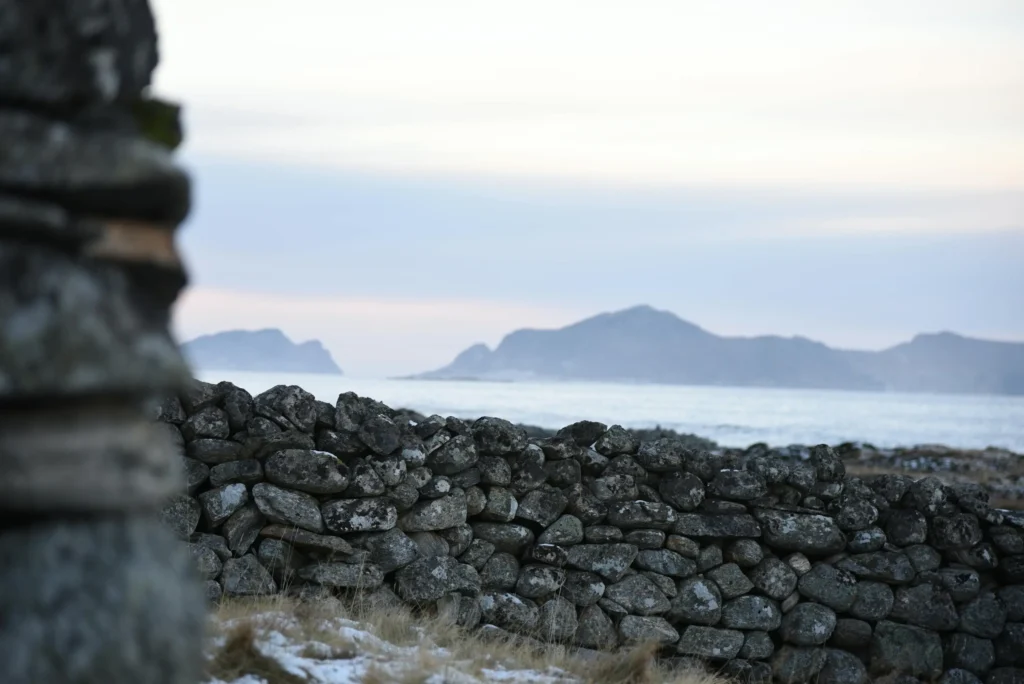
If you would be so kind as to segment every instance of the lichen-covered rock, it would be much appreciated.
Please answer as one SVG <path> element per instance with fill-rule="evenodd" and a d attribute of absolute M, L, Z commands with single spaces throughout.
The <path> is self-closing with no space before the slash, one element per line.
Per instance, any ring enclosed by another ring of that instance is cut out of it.
<path fill-rule="evenodd" d="M 858 619 L 876 621 L 888 617 L 892 610 L 894 603 L 894 595 L 892 590 L 887 584 L 869 581 L 863 581 L 856 584 L 856 599 L 849 609 L 849 614 Z"/>
<path fill-rule="evenodd" d="M 606 586 L 605 597 L 619 604 L 632 614 L 642 616 L 661 615 L 668 612 L 671 607 L 669 600 L 653 582 L 643 575 L 635 574 L 626 577 L 615 583 Z"/>
<path fill-rule="evenodd" d="M 516 518 L 533 522 L 545 527 L 554 523 L 567 507 L 568 501 L 565 495 L 558 489 L 550 486 L 544 485 L 525 494 L 519 501 L 516 513 Z"/>
<path fill-rule="evenodd" d="M 313 554 L 318 558 L 329 559 L 336 557 L 349 557 L 356 553 L 350 543 L 339 537 L 314 533 L 294 527 L 282 525 L 269 525 L 262 528 L 259 532 L 260 536 L 275 538 L 289 543 L 298 548 Z"/>
<path fill-rule="evenodd" d="M 772 660 L 772 671 L 773 681 L 782 684 L 808 684 L 816 681 L 818 675 L 825 665 L 827 657 L 824 649 L 819 648 L 797 647 L 788 644 L 781 647 L 775 654 Z"/>
<path fill-rule="evenodd" d="M 280 583 L 287 583 L 297 574 L 298 570 L 306 564 L 307 560 L 304 556 L 288 543 L 277 539 L 269 538 L 264 538 L 257 547 L 257 559 L 271 574 Z"/>
<path fill-rule="evenodd" d="M 313 564 L 303 567 L 299 572 L 299 576 L 309 582 L 325 587 L 341 589 L 359 589 L 370 590 L 381 586 L 384 578 L 383 573 L 377 566 L 370 564 L 354 564 L 330 562 Z"/>
<path fill-rule="evenodd" d="M 365 498 L 363 499 L 344 499 L 327 502 L 321 508 L 324 525 L 332 532 L 342 534 L 357 532 L 371 532 L 386 531 L 396 526 L 398 521 L 398 511 L 393 503 L 383 498 Z"/>
<path fill-rule="evenodd" d="M 484 589 L 495 591 L 510 591 L 516 586 L 520 569 L 519 563 L 515 556 L 509 553 L 500 551 L 493 554 L 485 563 L 480 572 L 481 583 Z"/>
<path fill-rule="evenodd" d="M 607 517 L 608 523 L 621 529 L 635 529 L 639 528 L 662 529 L 669 529 L 675 524 L 677 517 L 676 511 L 668 505 L 645 501 L 630 501 L 628 502 L 616 502 L 609 504 Z"/>
<path fill-rule="evenodd" d="M 708 492 L 714 496 L 736 501 L 748 501 L 767 495 L 767 485 L 763 477 L 758 473 L 746 470 L 722 470 L 714 477 L 708 485 Z"/>
<path fill-rule="evenodd" d="M 754 588 L 753 584 L 736 563 L 729 563 L 716 568 L 706 573 L 707 577 L 715 582 L 720 589 L 722 597 L 727 600 L 740 596 L 749 592 Z"/>
<path fill-rule="evenodd" d="M 181 425 L 181 432 L 187 443 L 203 438 L 214 439 L 227 439 L 231 433 L 227 414 L 221 409 L 214 406 L 208 406 L 193 414 Z"/>
<path fill-rule="evenodd" d="M 887 540 L 898 546 L 904 547 L 923 543 L 927 539 L 928 527 L 928 522 L 923 513 L 912 509 L 900 509 L 891 511 L 885 525 L 885 529 Z"/>
<path fill-rule="evenodd" d="M 839 509 L 836 515 L 836 521 L 841 530 L 848 531 L 856 531 L 869 528 L 877 521 L 879 514 L 878 509 L 868 501 L 858 499 L 854 499 L 843 504 Z"/>
<path fill-rule="evenodd" d="M 754 515 L 764 531 L 764 542 L 774 548 L 817 555 L 825 555 L 842 551 L 846 545 L 846 537 L 832 518 L 823 515 L 805 514 L 769 509 L 756 509 Z"/>
<path fill-rule="evenodd" d="M 721 626 L 727 628 L 745 630 L 772 631 L 778 629 L 781 623 L 782 615 L 777 603 L 766 597 L 751 595 L 747 595 L 730 600 L 722 607 Z"/>
<path fill-rule="evenodd" d="M 440 557 L 436 556 L 421 558 L 402 568 L 395 574 L 395 589 L 401 599 L 415 603 L 422 603 L 436 601 L 455 589 L 459 563 L 455 559 L 448 556 Z"/>
<path fill-rule="evenodd" d="M 570 547 L 568 551 L 568 565 L 573 568 L 592 572 L 611 582 L 617 582 L 622 578 L 637 556 L 639 551 L 635 546 L 629 544 L 618 543 L 614 544 L 583 544 Z"/>
<path fill-rule="evenodd" d="M 693 575 L 696 571 L 696 565 L 694 561 L 683 557 L 677 553 L 667 549 L 645 549 L 640 550 L 633 564 L 637 568 L 654 572 L 670 577 L 683 578 Z"/>
<path fill-rule="evenodd" d="M 799 578 L 798 585 L 798 590 L 803 597 L 827 606 L 838 612 L 847 612 L 855 602 L 857 591 L 857 582 L 855 577 L 849 573 L 827 564 L 821 563 L 812 567 L 810 571 Z"/>
<path fill-rule="evenodd" d="M 231 597 L 266 595 L 277 593 L 277 586 L 268 570 L 262 566 L 254 555 L 246 554 L 239 558 L 233 558 L 224 562 L 220 580 L 224 596 Z"/>
<path fill-rule="evenodd" d="M 781 601 L 794 592 L 797 586 L 798 578 L 793 569 L 780 559 L 773 557 L 767 557 L 747 573 L 749 578 L 757 590 L 771 598 Z"/>
<path fill-rule="evenodd" d="M 886 533 L 879 527 L 873 526 L 864 529 L 858 530 L 849 536 L 847 546 L 847 550 L 852 553 L 858 553 L 871 552 L 879 550 L 884 546 L 887 541 Z"/>
<path fill-rule="evenodd" d="M 260 483 L 253 486 L 252 493 L 253 499 L 257 507 L 266 519 L 273 523 L 289 525 L 317 533 L 324 531 L 324 522 L 318 501 L 311 495 L 278 487 L 268 483 Z"/>
<path fill-rule="evenodd" d="M 881 551 L 871 553 L 855 554 L 841 560 L 835 565 L 840 569 L 844 570 L 863 580 L 871 580 L 884 582 L 890 584 L 906 584 L 914 579 L 916 572 L 905 553 Z"/>
<path fill-rule="evenodd" d="M 799 646 L 819 646 L 824 644 L 831 636 L 837 622 L 837 617 L 834 611 L 828 607 L 815 603 L 805 602 L 797 605 L 782 618 L 780 635 L 786 642 Z"/>
<path fill-rule="evenodd" d="M 955 632 L 944 637 L 944 649 L 945 659 L 944 663 L 947 668 L 957 668 L 966 670 L 980 677 L 985 676 L 995 664 L 995 649 L 992 641 L 960 632 Z"/>
<path fill-rule="evenodd" d="M 584 525 L 597 525 L 604 519 L 607 513 L 607 506 L 595 497 L 588 487 L 581 484 L 573 486 L 566 494 L 568 501 L 567 511 L 579 518 Z"/>
<path fill-rule="evenodd" d="M 545 565 L 531 564 L 522 567 L 515 585 L 515 591 L 518 595 L 530 598 L 540 598 L 558 592 L 566 580 L 566 572 L 561 569 Z"/>
<path fill-rule="evenodd" d="M 223 463 L 207 469 L 209 476 L 209 483 L 211 487 L 218 487 L 229 484 L 238 483 L 250 486 L 264 480 L 263 468 L 259 461 L 252 459 L 246 459 Z M 205 464 L 199 464 L 206 468 Z"/>
<path fill-rule="evenodd" d="M 202 514 L 202 507 L 198 500 L 185 494 L 181 494 L 171 498 L 162 511 L 161 516 L 164 523 L 179 537 L 187 540 L 196 529 Z"/>
<path fill-rule="evenodd" d="M 275 452 L 269 456 L 264 465 L 266 479 L 270 482 L 283 487 L 317 495 L 334 494 L 344 492 L 349 484 L 349 469 L 335 455 L 323 451 L 292 449 L 288 449 Z"/>
<path fill-rule="evenodd" d="M 1007 609 L 1005 603 L 992 592 L 987 591 L 960 607 L 960 617 L 959 630 L 984 639 L 993 639 L 998 637 L 1003 631 L 1007 618 Z"/>
<path fill-rule="evenodd" d="M 183 457 L 181 459 L 185 476 L 186 488 L 186 493 L 190 496 L 194 496 L 210 478 L 211 468 L 207 465 L 195 459 Z M 212 486 L 220 486 L 228 482 L 218 482 Z"/>
<path fill-rule="evenodd" d="M 434 531 L 447 529 L 466 522 L 468 515 L 466 494 L 464 490 L 456 488 L 447 495 L 431 500 L 420 501 L 399 519 L 399 527 L 407 532 Z"/>
<path fill-rule="evenodd" d="M 256 414 L 270 419 L 285 429 L 293 429 L 306 433 L 313 434 L 316 425 L 318 410 L 317 401 L 313 395 L 297 386 L 278 385 L 254 397 L 253 402 L 253 409 Z"/>
<path fill-rule="evenodd" d="M 445 475 L 453 475 L 474 466 L 478 462 L 479 456 L 476 446 L 472 437 L 465 435 L 460 435 L 451 439 L 440 447 L 427 455 L 426 464 L 435 473 Z"/>
<path fill-rule="evenodd" d="M 521 554 L 527 547 L 534 543 L 534 533 L 528 528 L 519 524 L 480 522 L 471 524 L 475 538 L 482 539 L 493 543 L 497 550 L 517 555 Z"/>
<path fill-rule="evenodd" d="M 555 544 L 563 546 L 578 544 L 584 542 L 584 531 L 582 522 L 575 516 L 567 514 L 561 516 L 536 538 L 539 544 Z"/>
<path fill-rule="evenodd" d="M 386 574 L 407 566 L 419 557 L 418 545 L 404 532 L 396 527 L 384 532 L 369 535 L 365 542 L 369 555 L 369 560 L 378 567 Z"/>
<path fill-rule="evenodd" d="M 621 640 L 624 644 L 655 643 L 662 645 L 669 645 L 677 642 L 680 638 L 679 634 L 664 618 L 656 616 L 649 616 L 627 615 L 620 620 L 618 627 L 618 632 Z"/>
<path fill-rule="evenodd" d="M 977 517 L 973 515 L 962 513 L 955 513 L 947 516 L 937 515 L 931 520 L 931 542 L 934 547 L 940 550 L 964 550 L 969 549 L 983 540 L 982 530 Z"/>
<path fill-rule="evenodd" d="M 744 569 L 756 567 L 764 559 L 764 552 L 760 545 L 757 541 L 750 539 L 737 539 L 728 545 L 724 555 L 725 560 L 735 563 Z"/>
<path fill-rule="evenodd" d="M 761 527 L 751 515 L 743 513 L 709 514 L 699 513 L 680 513 L 672 530 L 675 534 L 690 537 L 704 537 L 720 539 L 727 538 L 759 538 L 762 534 Z"/>
<path fill-rule="evenodd" d="M 603 610 L 597 605 L 589 605 L 580 611 L 578 619 L 578 627 L 573 637 L 573 641 L 581 647 L 605 650 L 611 649 L 618 645 L 618 636 L 613 622 Z"/>
<path fill-rule="evenodd" d="M 959 623 L 959 617 L 952 599 L 948 593 L 929 583 L 925 583 L 914 587 L 900 587 L 895 592 L 895 599 L 891 613 L 892 619 L 934 631 L 947 631 L 955 629 Z"/>
<path fill-rule="evenodd" d="M 474 422 L 471 427 L 474 440 L 480 453 L 501 456 L 521 452 L 527 445 L 527 438 L 526 431 L 506 420 L 490 417 L 483 417 Z"/>
<path fill-rule="evenodd" d="M 478 598 L 484 622 L 515 632 L 529 633 L 536 629 L 540 620 L 540 612 L 536 603 L 529 599 L 524 599 L 510 593 L 485 593 Z"/>
<path fill-rule="evenodd" d="M 233 441 L 222 439 L 203 438 L 187 443 L 186 452 L 189 457 L 210 465 L 216 465 L 246 458 L 243 452 L 243 445 Z"/>
<path fill-rule="evenodd" d="M 200 494 L 198 498 L 203 510 L 203 515 L 210 527 L 216 527 L 220 525 L 249 501 L 249 492 L 244 484 L 229 484 L 209 490 Z"/>
<path fill-rule="evenodd" d="M 685 628 L 677 644 L 676 649 L 677 653 L 715 661 L 721 661 L 730 660 L 736 657 L 744 642 L 744 635 L 741 631 L 694 625 L 690 625 Z"/>
<path fill-rule="evenodd" d="M 937 633 L 917 627 L 888 621 L 880 621 L 875 628 L 871 645 L 870 664 L 869 668 L 872 675 L 877 676 L 898 672 L 927 679 L 937 679 L 943 672 L 943 656 L 941 638 Z"/>
<path fill-rule="evenodd" d="M 189 543 L 189 550 L 200 576 L 205 580 L 211 580 L 215 579 L 220 575 L 223 565 L 221 557 L 211 548 L 198 544 L 193 544 Z"/>
<path fill-rule="evenodd" d="M 579 626 L 576 608 L 573 604 L 560 596 L 556 596 L 540 606 L 537 630 L 539 636 L 546 641 L 555 642 L 569 641 L 577 631 Z"/>
<path fill-rule="evenodd" d="M 698 577 L 684 580 L 679 583 L 677 596 L 672 599 L 667 617 L 671 622 L 710 626 L 718 624 L 721 618 L 723 606 L 722 594 L 716 583 L 708 579 Z"/>
<path fill-rule="evenodd" d="M 769 658 L 774 654 L 775 646 L 770 634 L 762 631 L 747 631 L 744 636 L 744 643 L 738 654 L 738 657 L 749 660 L 764 660 Z"/>
<path fill-rule="evenodd" d="M 519 504 L 515 496 L 507 489 L 495 486 L 490 488 L 484 508 L 480 513 L 480 517 L 485 520 L 503 523 L 511 522 L 517 516 Z"/>
<path fill-rule="evenodd" d="M 839 618 L 829 643 L 837 648 L 853 651 L 860 651 L 870 645 L 873 633 L 872 625 L 863 620 L 850 618 Z"/>

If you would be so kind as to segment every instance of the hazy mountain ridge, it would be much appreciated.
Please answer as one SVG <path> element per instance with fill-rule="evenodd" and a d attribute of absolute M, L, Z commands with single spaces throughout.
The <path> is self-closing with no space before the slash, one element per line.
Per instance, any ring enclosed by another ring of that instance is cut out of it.
<path fill-rule="evenodd" d="M 1024 343 L 990 342 L 947 333 L 917 335 L 912 341 L 878 352 L 840 350 L 802 337 L 720 337 L 670 313 L 643 305 L 613 313 L 604 313 L 556 330 L 523 329 L 509 333 L 493 351 L 481 344 L 471 346 L 446 367 L 415 376 L 424 379 L 549 379 L 677 384 L 959 393 L 1024 394 Z"/>
<path fill-rule="evenodd" d="M 213 370 L 256 372 L 294 372 L 299 373 L 344 374 L 327 349 L 316 339 L 297 344 L 277 329 L 264 329 L 255 331 L 239 330 L 226 331 L 202 336 L 181 345 L 183 354 L 194 367 Z"/>

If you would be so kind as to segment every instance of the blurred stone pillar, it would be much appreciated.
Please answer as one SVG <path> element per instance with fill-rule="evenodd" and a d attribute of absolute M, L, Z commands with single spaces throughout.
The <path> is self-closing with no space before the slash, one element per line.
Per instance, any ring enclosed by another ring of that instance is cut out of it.
<path fill-rule="evenodd" d="M 178 461 L 169 442 L 147 418 L 143 407 L 148 398 L 173 392 L 188 378 L 188 372 L 167 330 L 168 310 L 186 280 L 172 237 L 189 209 L 189 181 L 173 163 L 170 149 L 177 143 L 176 112 L 147 99 L 146 93 L 157 59 L 156 32 L 147 0 L 0 0 L 0 682 L 7 684 L 195 684 L 200 676 L 205 606 L 200 585 L 183 547 L 159 519 L 166 498 L 183 490 Z"/>

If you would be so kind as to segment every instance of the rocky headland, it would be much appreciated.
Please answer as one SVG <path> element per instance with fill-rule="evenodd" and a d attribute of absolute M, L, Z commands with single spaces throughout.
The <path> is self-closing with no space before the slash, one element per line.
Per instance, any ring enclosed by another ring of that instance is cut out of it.
<path fill-rule="evenodd" d="M 190 547 L 212 599 L 280 593 L 315 600 L 329 594 L 359 594 L 449 615 L 466 629 L 488 628 L 597 651 L 655 640 L 666 662 L 707 668 L 739 681 L 836 684 L 890 677 L 893 682 L 1016 682 L 1024 679 L 1024 516 L 997 506 L 989 484 L 967 477 L 973 459 L 975 471 L 998 466 L 1010 474 L 1021 457 L 1001 451 L 960 452 L 931 446 L 885 452 L 862 445 L 724 449 L 697 437 L 580 422 L 551 434 L 486 416 L 473 421 L 411 414 L 347 392 L 328 404 L 295 386 L 278 386 L 255 397 L 235 385 L 195 383 L 181 396 L 164 399 L 153 413 L 179 447 L 188 485 L 165 509 L 164 519 Z"/>

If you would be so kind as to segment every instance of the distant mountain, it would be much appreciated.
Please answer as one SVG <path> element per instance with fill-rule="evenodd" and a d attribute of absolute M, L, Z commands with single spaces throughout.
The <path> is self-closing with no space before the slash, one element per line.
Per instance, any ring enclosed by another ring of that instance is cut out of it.
<path fill-rule="evenodd" d="M 234 330 L 201 336 L 181 346 L 183 353 L 193 366 L 204 369 L 231 371 L 320 373 L 341 375 L 342 371 L 319 341 L 313 340 L 298 344 L 294 343 L 278 329 L 266 329 L 255 331 Z"/>
<path fill-rule="evenodd" d="M 676 384 L 928 392 L 1024 394 L 1024 343 L 1003 343 L 972 339 L 949 333 L 917 336 L 910 342 L 879 352 L 837 350 L 806 338 L 770 336 L 744 338 L 717 336 L 670 313 L 639 305 L 622 311 L 602 314 L 556 330 L 518 330 L 506 336 L 494 351 L 479 343 L 462 352 L 448 367 L 414 376 L 421 379 L 472 379 L 495 380 L 549 379 Z"/>

